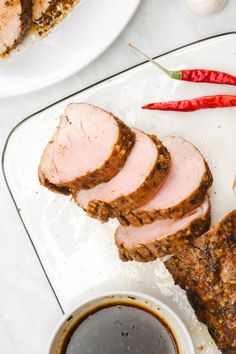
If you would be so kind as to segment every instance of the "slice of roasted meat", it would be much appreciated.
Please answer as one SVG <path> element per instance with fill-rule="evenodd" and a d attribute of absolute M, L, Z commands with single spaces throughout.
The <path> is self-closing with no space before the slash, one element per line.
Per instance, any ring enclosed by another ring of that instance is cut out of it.
<path fill-rule="evenodd" d="M 31 13 L 32 9 L 32 4 L 31 0 L 0 0 L 0 55 L 6 54 L 12 49 L 21 41 L 29 27 L 32 17 Z"/>
<path fill-rule="evenodd" d="M 204 200 L 208 189 L 211 185 L 213 180 L 211 173 L 207 164 L 200 152 L 189 142 L 180 137 L 176 137 L 170 136 L 163 140 L 163 144 L 169 151 L 171 158 L 171 164 L 169 173 L 164 183 L 161 188 L 149 202 L 141 207 L 128 213 L 123 213 L 119 220 L 124 225 L 132 224 L 134 226 L 139 226 L 145 224 L 151 223 L 155 220 L 159 219 L 174 218 L 180 218 L 198 207 Z"/>
<path fill-rule="evenodd" d="M 175 283 L 181 286 L 187 293 L 188 298 L 194 309 L 199 320 L 207 325 L 210 333 L 221 351 L 225 354 L 236 354 L 236 209 L 229 214 L 216 226 L 200 237 L 194 240 L 193 244 L 186 247 L 180 252 L 165 262 L 167 268 L 173 276 Z"/>
<path fill-rule="evenodd" d="M 109 218 L 117 217 L 121 211 L 128 211 L 144 204 L 150 200 L 160 187 L 167 175 L 169 169 L 170 159 L 168 151 L 156 137 L 148 135 L 138 130 L 133 129 L 136 136 L 135 144 L 123 167 L 117 175 L 108 182 L 100 184 L 92 189 L 79 191 L 75 196 L 76 203 L 84 209 L 91 216 L 99 219 L 106 222 Z"/>
<path fill-rule="evenodd" d="M 33 21 L 37 21 L 40 20 L 45 13 L 50 10 L 50 8 L 58 1 L 56 0 L 33 0 L 33 7 L 32 11 Z"/>
<path fill-rule="evenodd" d="M 69 194 L 74 190 L 84 189 L 93 187 L 103 182 L 107 182 L 117 174 L 124 165 L 127 158 L 134 144 L 135 138 L 135 134 L 122 122 L 112 114 L 102 109 L 89 104 L 81 103 L 80 104 L 72 103 L 67 106 L 58 126 L 57 131 L 47 145 L 42 155 L 38 171 L 40 183 L 53 191 L 65 194 Z"/>
<path fill-rule="evenodd" d="M 182 249 L 196 237 L 202 234 L 208 230 L 210 226 L 210 204 L 209 199 L 208 196 L 200 207 L 199 207 L 189 215 L 177 220 L 172 219 L 158 220 L 155 221 L 151 224 L 147 224 L 140 227 L 128 226 L 129 227 L 121 226 L 118 227 L 115 235 L 115 241 L 119 251 L 120 258 L 124 261 L 134 260 L 140 262 L 147 262 L 152 261 L 159 257 L 161 257 L 175 253 Z"/>

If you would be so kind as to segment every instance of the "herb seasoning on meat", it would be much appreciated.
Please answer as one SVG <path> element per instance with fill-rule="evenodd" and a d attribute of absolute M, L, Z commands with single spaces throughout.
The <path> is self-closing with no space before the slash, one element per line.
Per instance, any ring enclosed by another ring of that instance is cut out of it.
<path fill-rule="evenodd" d="M 41 36 L 47 36 L 49 32 L 67 16 L 80 1 L 81 0 L 56 0 L 58 1 L 52 0 L 43 0 L 45 1 L 34 0 L 33 11 L 33 21 L 35 24 L 35 29 L 37 33 Z"/>

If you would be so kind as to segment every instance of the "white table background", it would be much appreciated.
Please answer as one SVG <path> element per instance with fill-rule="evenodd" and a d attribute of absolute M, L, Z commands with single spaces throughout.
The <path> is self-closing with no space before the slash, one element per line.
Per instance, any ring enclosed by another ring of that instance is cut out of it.
<path fill-rule="evenodd" d="M 236 30 L 236 0 L 230 0 L 224 10 L 219 14 L 208 17 L 200 17 L 192 15 L 185 7 L 182 0 L 142 0 L 142 3 L 134 17 L 120 36 L 107 51 L 94 62 L 79 73 L 57 85 L 36 93 L 8 99 L 0 100 L 0 152 L 2 151 L 6 138 L 13 127 L 24 118 L 35 112 L 64 97 L 134 65 L 143 60 L 126 46 L 130 41 L 154 56 L 158 55 L 178 47 L 213 35 Z M 53 294 L 16 211 L 0 171 L 0 285 L 0 354 L 44 354 L 52 330 L 62 313 Z"/>

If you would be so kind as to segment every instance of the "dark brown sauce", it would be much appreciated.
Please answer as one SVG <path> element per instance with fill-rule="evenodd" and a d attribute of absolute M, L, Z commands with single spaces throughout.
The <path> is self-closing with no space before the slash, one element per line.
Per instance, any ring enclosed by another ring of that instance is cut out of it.
<path fill-rule="evenodd" d="M 168 324 L 154 312 L 144 306 L 127 302 L 115 302 L 96 308 L 78 320 L 65 336 L 61 347 L 60 354 L 179 354 L 178 346 L 175 338 Z"/>

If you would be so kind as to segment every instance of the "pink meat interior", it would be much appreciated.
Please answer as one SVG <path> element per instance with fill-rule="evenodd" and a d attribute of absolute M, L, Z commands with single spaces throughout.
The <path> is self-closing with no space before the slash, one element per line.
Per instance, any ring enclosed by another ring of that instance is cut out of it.
<path fill-rule="evenodd" d="M 150 137 L 139 130 L 133 129 L 136 135 L 136 138 L 134 146 L 124 166 L 118 174 L 112 179 L 109 182 L 100 184 L 92 189 L 87 190 L 83 190 L 77 193 L 76 201 L 81 207 L 86 208 L 89 202 L 93 200 L 98 200 L 108 202 L 110 202 L 122 196 L 127 196 L 138 189 L 142 184 L 150 173 L 158 157 L 158 150 Z"/>
<path fill-rule="evenodd" d="M 139 209 L 148 211 L 162 209 L 177 205 L 187 197 L 193 193 L 195 189 L 199 187 L 204 174 L 206 171 L 204 160 L 199 152 L 192 144 L 180 137 L 174 137 L 170 136 L 163 140 L 163 145 L 165 145 L 171 156 L 171 165 L 169 173 L 164 183 L 153 199 Z"/>
<path fill-rule="evenodd" d="M 169 235 L 172 235 L 188 226 L 191 222 L 205 215 L 209 208 L 209 201 L 207 196 L 202 205 L 198 208 L 190 215 L 186 216 L 181 219 L 177 220 L 171 219 L 162 220 L 158 220 L 150 224 L 145 225 L 140 227 L 136 227 L 130 226 L 129 227 L 119 226 L 117 230 L 116 237 L 119 241 L 121 241 L 126 247 L 130 247 L 137 244 L 142 243 L 147 243 L 152 242 L 156 240 L 161 239 Z"/>
<path fill-rule="evenodd" d="M 0 54 L 4 53 L 8 47 L 11 48 L 14 44 L 16 40 L 21 34 L 21 23 L 20 18 L 22 10 L 20 0 L 11 0 L 13 1 L 5 0 L 0 0 Z"/>
<path fill-rule="evenodd" d="M 117 141 L 119 134 L 118 124 L 111 114 L 93 106 L 86 104 L 69 104 L 65 110 L 65 114 L 61 117 L 60 124 L 52 140 L 48 145 L 43 155 L 41 162 L 41 169 L 45 176 L 53 183 L 58 184 L 71 181 L 101 167 L 109 158 Z"/>

